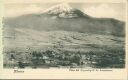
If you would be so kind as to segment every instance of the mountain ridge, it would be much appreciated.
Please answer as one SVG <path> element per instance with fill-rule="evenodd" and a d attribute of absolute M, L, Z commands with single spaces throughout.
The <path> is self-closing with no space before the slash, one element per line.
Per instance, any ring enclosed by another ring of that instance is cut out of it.
<path fill-rule="evenodd" d="M 52 15 L 47 13 L 47 11 L 43 12 L 45 13 L 37 14 L 29 14 L 13 18 L 9 18 L 4 20 L 4 27 L 19 28 L 27 28 L 34 29 L 38 31 L 38 30 L 47 31 L 56 31 L 60 30 L 69 31 L 74 31 L 82 33 L 86 32 L 96 34 L 103 34 L 110 35 L 121 36 L 125 36 L 125 22 L 120 21 L 113 18 L 95 18 L 85 14 L 79 10 L 77 9 L 75 9 L 75 11 L 77 11 L 72 13 L 71 14 L 77 14 L 77 16 L 67 15 L 69 14 L 61 15 L 60 17 L 61 12 L 63 12 L 63 10 L 59 12 L 56 14 Z M 70 11 L 71 12 L 74 11 L 74 9 L 71 8 L 69 8 L 69 10 L 64 9 L 64 11 L 69 12 L 70 15 Z M 55 5 L 52 9 L 56 9 L 56 7 Z M 51 8 L 49 9 L 51 10 Z M 58 9 L 58 6 L 57 7 Z M 54 10 L 53 11 L 54 13 Z"/>

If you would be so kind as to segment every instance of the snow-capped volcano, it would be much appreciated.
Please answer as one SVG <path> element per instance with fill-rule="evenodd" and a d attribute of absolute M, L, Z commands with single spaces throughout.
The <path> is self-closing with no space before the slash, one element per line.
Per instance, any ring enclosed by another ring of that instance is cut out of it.
<path fill-rule="evenodd" d="M 44 13 L 50 14 L 51 15 L 55 15 L 59 17 L 68 18 L 79 17 L 84 15 L 84 13 L 77 9 L 70 7 L 68 4 L 64 3 L 62 4 L 56 5 L 50 8 L 45 10 Z"/>
<path fill-rule="evenodd" d="M 33 29 L 39 31 L 71 31 L 83 33 L 87 33 L 102 34 L 109 35 L 120 36 L 124 36 L 125 34 L 125 23 L 121 21 L 111 18 L 97 18 L 90 16 L 85 13 L 84 13 L 78 9 L 73 8 L 71 7 L 67 4 L 58 4 L 60 5 L 56 5 L 44 11 L 44 10 L 39 13 L 34 14 L 30 14 L 24 15 L 17 17 L 4 19 L 4 21 L 5 25 L 3 26 L 14 28 L 14 29 L 18 27 L 19 28 L 24 28 Z"/>

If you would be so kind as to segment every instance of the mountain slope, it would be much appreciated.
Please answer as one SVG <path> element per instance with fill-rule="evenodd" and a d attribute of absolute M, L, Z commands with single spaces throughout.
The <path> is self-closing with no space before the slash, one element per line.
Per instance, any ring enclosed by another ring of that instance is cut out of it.
<path fill-rule="evenodd" d="M 124 39 L 121 37 L 116 37 L 109 35 L 104 35 L 92 34 L 74 32 L 64 31 L 47 31 L 49 32 L 43 31 L 38 31 L 29 29 L 21 28 L 14 28 L 16 29 L 12 31 L 10 30 L 9 32 L 9 30 L 5 33 L 15 33 L 15 35 L 13 34 L 8 35 L 4 35 L 4 46 L 10 48 L 14 48 L 18 47 L 22 48 L 27 47 L 37 47 L 41 48 L 43 46 L 47 46 L 45 45 L 50 46 L 58 45 L 69 46 L 73 45 L 76 46 L 83 46 L 81 45 L 87 46 L 89 44 L 105 45 L 110 46 L 114 45 L 117 46 L 123 46 L 124 42 Z"/>

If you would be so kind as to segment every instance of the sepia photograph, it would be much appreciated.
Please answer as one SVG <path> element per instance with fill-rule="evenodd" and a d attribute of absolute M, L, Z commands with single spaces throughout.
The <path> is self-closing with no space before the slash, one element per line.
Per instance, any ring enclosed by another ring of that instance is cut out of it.
<path fill-rule="evenodd" d="M 125 42 L 126 32 L 125 34 L 126 26 L 126 15 L 125 17 L 126 5 L 123 3 L 86 3 L 80 2 L 76 3 L 70 2 L 57 2 L 53 3 L 8 3 L 4 5 L 4 14 L 2 24 L 3 22 L 3 40 L 2 38 L 3 44 L 3 69 L 16 69 L 14 68 L 22 69 L 35 69 L 66 68 L 70 68 L 97 69 L 103 68 L 104 69 L 124 69 L 126 64 L 125 57 L 125 46 Z"/>

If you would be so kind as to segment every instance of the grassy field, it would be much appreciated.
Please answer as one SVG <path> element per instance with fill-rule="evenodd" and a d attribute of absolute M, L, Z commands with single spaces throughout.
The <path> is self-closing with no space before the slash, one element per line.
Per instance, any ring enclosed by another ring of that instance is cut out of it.
<path fill-rule="evenodd" d="M 59 68 L 64 67 L 85 68 L 89 67 L 94 68 L 124 68 L 125 66 L 125 50 L 123 46 L 111 45 L 112 46 L 104 45 L 90 44 L 88 44 L 84 45 L 78 45 L 84 47 L 73 46 L 72 49 L 69 45 L 70 49 L 68 49 L 64 47 L 63 48 L 49 47 L 48 49 L 36 50 L 32 50 L 17 51 L 13 51 L 5 52 L 4 55 L 4 67 L 7 68 L 16 68 L 14 67 L 23 68 L 28 68 L 26 67 L 33 68 L 44 68 L 57 67 Z"/>

